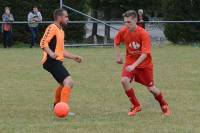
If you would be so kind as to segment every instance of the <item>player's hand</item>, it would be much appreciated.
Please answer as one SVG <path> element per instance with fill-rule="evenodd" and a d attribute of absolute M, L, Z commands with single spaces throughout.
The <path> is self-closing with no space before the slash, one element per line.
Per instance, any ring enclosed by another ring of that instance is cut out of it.
<path fill-rule="evenodd" d="M 79 63 L 81 63 L 83 59 L 81 56 L 76 55 L 73 59 L 75 61 Z"/>
<path fill-rule="evenodd" d="M 126 67 L 126 71 L 130 72 L 134 70 L 135 69 L 135 65 L 130 65 Z"/>
<path fill-rule="evenodd" d="M 116 62 L 119 64 L 123 64 L 123 58 L 121 56 L 117 56 Z"/>
<path fill-rule="evenodd" d="M 53 59 L 55 59 L 59 56 L 55 53 L 51 53 L 53 54 L 50 54 L 50 57 Z"/>

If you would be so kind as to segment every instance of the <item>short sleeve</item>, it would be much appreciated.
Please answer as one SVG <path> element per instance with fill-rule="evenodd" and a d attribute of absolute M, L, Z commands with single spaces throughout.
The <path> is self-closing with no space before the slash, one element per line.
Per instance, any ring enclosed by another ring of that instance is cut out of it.
<path fill-rule="evenodd" d="M 55 35 L 55 30 L 56 30 L 54 25 L 53 24 L 49 26 L 48 26 L 40 42 L 40 47 L 43 48 L 48 47 L 49 43 L 51 40 Z"/>
<path fill-rule="evenodd" d="M 114 39 L 114 44 L 118 46 L 120 45 L 120 43 L 124 42 L 124 36 L 123 38 L 124 33 L 121 29 L 116 35 Z"/>

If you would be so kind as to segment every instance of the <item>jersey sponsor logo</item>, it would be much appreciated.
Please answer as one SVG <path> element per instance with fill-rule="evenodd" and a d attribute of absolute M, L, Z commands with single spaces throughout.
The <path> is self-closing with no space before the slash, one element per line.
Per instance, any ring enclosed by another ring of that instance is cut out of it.
<path fill-rule="evenodd" d="M 129 47 L 132 49 L 138 50 L 141 46 L 140 44 L 136 42 L 133 42 L 129 44 Z"/>

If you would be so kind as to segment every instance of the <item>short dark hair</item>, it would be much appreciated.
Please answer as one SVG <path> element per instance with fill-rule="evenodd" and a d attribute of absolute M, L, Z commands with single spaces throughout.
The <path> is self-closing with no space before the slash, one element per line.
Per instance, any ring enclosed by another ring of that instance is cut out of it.
<path fill-rule="evenodd" d="M 56 20 L 58 16 L 63 16 L 63 12 L 67 10 L 61 9 L 56 9 L 54 12 L 53 16 L 55 20 Z"/>
<path fill-rule="evenodd" d="M 130 17 L 137 18 L 137 14 L 135 10 L 130 10 L 126 11 L 123 15 L 123 17 Z"/>

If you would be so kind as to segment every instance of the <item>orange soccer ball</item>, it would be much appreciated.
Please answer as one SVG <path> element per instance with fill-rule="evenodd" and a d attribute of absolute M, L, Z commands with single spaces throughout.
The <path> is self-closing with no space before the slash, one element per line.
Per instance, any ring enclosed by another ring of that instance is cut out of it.
<path fill-rule="evenodd" d="M 60 102 L 56 104 L 54 108 L 54 112 L 57 117 L 62 118 L 66 117 L 67 116 L 69 112 L 69 108 L 68 104 L 63 102 Z"/>

